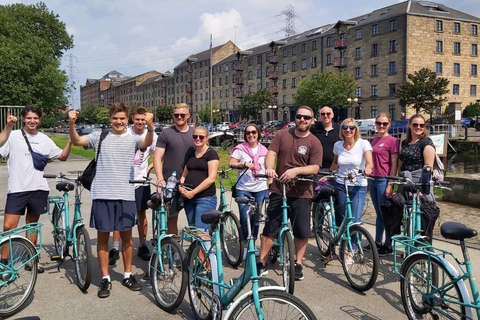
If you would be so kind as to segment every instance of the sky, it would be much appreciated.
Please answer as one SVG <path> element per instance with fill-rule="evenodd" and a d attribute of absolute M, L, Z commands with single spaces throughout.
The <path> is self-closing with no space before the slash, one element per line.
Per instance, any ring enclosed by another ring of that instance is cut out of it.
<path fill-rule="evenodd" d="M 134 76 L 153 69 L 160 72 L 173 71 L 174 67 L 189 55 L 208 49 L 211 33 L 213 37 L 213 47 L 231 40 L 239 47 L 244 50 L 285 36 L 285 15 L 281 12 L 286 10 L 288 5 L 292 5 L 297 16 L 295 20 L 295 30 L 300 32 L 360 15 L 402 1 L 392 0 L 343 0 L 340 5 L 339 0 L 246 0 L 238 1 L 216 0 L 135 0 L 43 0 L 49 9 L 59 15 L 59 19 L 65 23 L 67 30 L 74 37 L 74 48 L 66 52 L 61 66 L 68 72 L 72 61 L 76 91 L 73 100 L 73 107 L 78 108 L 80 104 L 79 91 L 80 85 L 84 85 L 88 78 L 100 78 L 112 70 L 116 70 L 128 76 Z M 480 0 L 439 0 L 437 2 L 472 15 L 480 17 Z M 0 5 L 11 4 L 16 1 L 0 0 Z M 26 4 L 31 4 L 38 1 L 19 1 Z"/>

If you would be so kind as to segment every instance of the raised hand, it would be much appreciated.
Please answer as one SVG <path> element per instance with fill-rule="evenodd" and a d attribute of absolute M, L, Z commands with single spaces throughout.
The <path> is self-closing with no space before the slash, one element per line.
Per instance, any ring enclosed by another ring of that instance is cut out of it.
<path fill-rule="evenodd" d="M 147 125 L 147 126 L 151 127 L 153 125 L 153 121 L 154 117 L 153 118 L 153 113 L 147 112 L 145 118 Z"/>
<path fill-rule="evenodd" d="M 11 116 L 10 109 L 7 109 L 7 111 L 6 115 L 7 121 L 6 125 L 11 127 L 15 127 L 13 126 L 15 125 L 17 121 L 17 117 L 16 117 L 12 115 Z"/>
<path fill-rule="evenodd" d="M 75 123 L 78 118 L 79 112 L 75 110 L 70 110 L 68 113 L 69 122 L 71 123 Z"/>

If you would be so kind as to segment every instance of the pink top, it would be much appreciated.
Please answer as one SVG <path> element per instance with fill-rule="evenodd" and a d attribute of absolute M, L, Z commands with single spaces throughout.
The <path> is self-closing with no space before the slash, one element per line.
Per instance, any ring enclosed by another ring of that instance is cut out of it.
<path fill-rule="evenodd" d="M 372 140 L 371 145 L 373 149 L 372 155 L 373 159 L 373 177 L 384 177 L 390 175 L 391 169 L 391 154 L 398 154 L 399 150 L 399 144 L 397 139 L 389 135 L 385 137 L 377 137 Z"/>

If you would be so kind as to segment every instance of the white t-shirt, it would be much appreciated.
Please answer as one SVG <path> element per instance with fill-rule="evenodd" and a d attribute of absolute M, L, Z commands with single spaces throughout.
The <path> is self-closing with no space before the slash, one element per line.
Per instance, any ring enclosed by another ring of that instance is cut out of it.
<path fill-rule="evenodd" d="M 238 182 L 236 186 L 237 190 L 241 190 L 255 192 L 263 191 L 268 189 L 267 181 L 264 179 L 255 179 L 251 170 L 247 170 L 240 180 Z M 232 153 L 231 157 L 237 159 L 241 162 L 252 162 L 253 164 L 253 159 L 249 155 L 242 151 L 237 149 Z M 260 174 L 265 174 L 265 156 L 258 158 L 260 169 L 257 173 Z M 252 148 L 252 152 L 255 156 L 258 151 L 258 147 Z M 241 172 L 239 172 L 237 177 L 240 177 Z"/>
<path fill-rule="evenodd" d="M 134 160 L 134 180 L 142 180 L 147 174 L 148 164 L 148 160 L 150 156 L 155 150 L 158 136 L 156 133 L 153 133 L 153 141 L 151 145 L 145 151 L 137 150 Z M 137 134 L 130 126 L 127 130 L 127 134 L 134 136 L 138 140 L 145 138 L 147 134 L 147 129 L 141 134 Z M 142 185 L 136 184 L 135 187 L 136 189 Z"/>
<path fill-rule="evenodd" d="M 347 151 L 343 145 L 345 141 L 339 141 L 334 144 L 334 154 L 338 156 L 338 175 L 341 177 L 337 177 L 336 180 L 338 183 L 345 184 L 344 176 L 348 174 L 348 172 L 352 170 L 356 173 L 360 170 L 365 170 L 365 161 L 364 152 L 373 150 L 370 144 L 367 140 L 358 139 L 352 149 Z M 367 180 L 361 176 L 357 176 L 357 183 L 352 183 L 347 179 L 347 186 L 367 186 Z"/>
<path fill-rule="evenodd" d="M 14 193 L 39 190 L 50 191 L 47 180 L 43 177 L 44 171 L 40 171 L 35 169 L 33 164 L 33 160 L 25 140 L 20 130 L 13 130 L 6 143 L 0 148 L 0 154 L 4 157 L 8 157 L 7 165 L 8 171 L 8 183 L 7 194 Z M 25 133 L 33 151 L 44 155 L 48 155 L 49 159 L 54 159 L 58 158 L 62 151 L 48 136 L 40 132 L 33 135 L 26 132 Z"/>

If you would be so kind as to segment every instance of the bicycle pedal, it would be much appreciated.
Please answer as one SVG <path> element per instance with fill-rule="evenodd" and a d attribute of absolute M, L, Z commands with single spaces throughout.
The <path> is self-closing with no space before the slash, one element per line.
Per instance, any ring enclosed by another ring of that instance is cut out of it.
<path fill-rule="evenodd" d="M 62 261 L 63 259 L 61 256 L 57 255 L 53 255 L 50 257 L 50 261 Z"/>

